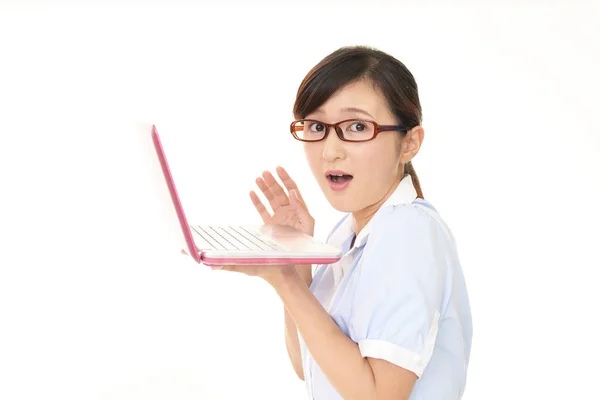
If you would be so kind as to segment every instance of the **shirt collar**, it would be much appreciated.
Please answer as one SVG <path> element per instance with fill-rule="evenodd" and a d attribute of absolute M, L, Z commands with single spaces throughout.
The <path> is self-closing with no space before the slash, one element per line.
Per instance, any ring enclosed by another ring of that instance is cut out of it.
<path fill-rule="evenodd" d="M 384 202 L 380 208 L 376 213 L 376 216 L 383 209 L 390 206 L 394 206 L 412 203 L 417 197 L 417 192 L 413 184 L 411 176 L 407 174 L 401 181 L 398 186 L 388 199 Z M 348 214 L 330 238 L 330 244 L 340 247 L 354 234 L 354 221 L 351 215 Z M 358 248 L 365 244 L 371 227 L 371 223 L 375 217 L 375 215 L 361 231 L 355 241 L 353 248 Z"/>
<path fill-rule="evenodd" d="M 343 277 L 348 271 L 354 259 L 352 255 L 355 249 L 362 247 L 366 243 L 374 216 L 361 231 L 355 241 L 353 246 L 349 247 L 351 239 L 354 234 L 354 221 L 351 214 L 347 214 L 329 238 L 328 243 L 342 249 L 344 253 L 344 257 L 332 268 L 333 277 L 335 286 L 337 286 Z M 412 179 L 408 174 L 400 183 L 396 189 L 392 194 L 382 205 L 376 214 L 386 207 L 412 203 L 417 197 L 417 193 L 413 185 Z"/>
<path fill-rule="evenodd" d="M 392 194 L 386 201 L 382 206 L 382 208 L 389 205 L 393 205 L 394 206 L 399 205 L 410 204 L 417 198 L 418 194 L 414 186 L 411 175 L 406 175 L 402 180 L 396 189 Z"/>
<path fill-rule="evenodd" d="M 401 180 L 398 186 L 392 194 L 382 205 L 361 231 L 355 241 L 354 247 L 359 247 L 365 244 L 371 228 L 372 222 L 376 215 L 381 212 L 384 208 L 391 206 L 393 207 L 412 203 L 418 196 L 417 192 L 413 184 L 412 177 L 408 175 Z"/>

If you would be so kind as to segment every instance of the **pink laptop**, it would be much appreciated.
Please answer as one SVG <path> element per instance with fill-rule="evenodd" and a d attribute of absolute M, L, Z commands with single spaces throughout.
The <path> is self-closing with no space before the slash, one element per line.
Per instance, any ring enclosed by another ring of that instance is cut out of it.
<path fill-rule="evenodd" d="M 342 255 L 341 250 L 330 245 L 317 241 L 312 237 L 290 227 L 274 225 L 241 226 L 221 225 L 190 225 L 187 220 L 156 126 L 147 125 L 143 130 L 147 130 L 148 140 L 152 140 L 165 180 L 174 207 L 173 211 L 176 215 L 184 237 L 188 253 L 196 262 L 211 266 L 232 265 L 284 265 L 307 264 L 329 264 L 338 261 Z"/>

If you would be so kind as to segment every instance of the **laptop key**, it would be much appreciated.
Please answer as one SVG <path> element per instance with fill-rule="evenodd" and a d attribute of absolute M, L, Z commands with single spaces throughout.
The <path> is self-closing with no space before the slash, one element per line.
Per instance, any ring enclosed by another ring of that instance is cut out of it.
<path fill-rule="evenodd" d="M 228 231 L 237 236 L 237 237 L 241 237 L 250 242 L 259 250 L 268 251 L 278 250 L 275 244 L 267 239 L 265 237 L 245 228 L 228 226 Z"/>
<path fill-rule="evenodd" d="M 202 237 L 202 239 L 209 243 L 216 250 L 228 250 L 226 245 L 224 245 L 223 241 L 219 240 L 219 237 L 205 227 L 201 226 L 197 226 L 192 228 Z"/>
<path fill-rule="evenodd" d="M 236 245 L 238 250 L 258 250 L 261 249 L 251 241 L 241 235 L 240 235 L 235 232 L 233 232 L 225 227 L 217 227 L 216 230 L 231 243 Z"/>
<path fill-rule="evenodd" d="M 197 226 L 192 227 L 201 238 L 210 244 L 212 248 L 219 250 L 234 251 L 273 251 L 284 250 L 279 244 L 258 232 L 245 228 L 230 226 Z"/>
<path fill-rule="evenodd" d="M 270 239 L 264 235 L 251 229 L 247 228 L 239 228 L 241 229 L 247 234 L 252 236 L 255 240 L 261 243 L 261 245 L 266 246 L 265 250 L 284 250 L 279 244 Z"/>

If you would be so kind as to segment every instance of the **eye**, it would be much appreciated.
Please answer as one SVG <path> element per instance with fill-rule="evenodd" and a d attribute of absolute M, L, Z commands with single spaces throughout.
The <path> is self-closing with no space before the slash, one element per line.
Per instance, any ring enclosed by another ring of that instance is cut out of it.
<path fill-rule="evenodd" d="M 349 126 L 350 130 L 357 132 L 362 132 L 366 130 L 367 128 L 365 124 L 359 121 L 355 122 L 354 122 Z"/>
<path fill-rule="evenodd" d="M 315 132 L 322 132 L 325 130 L 325 126 L 323 124 L 319 123 L 311 123 L 309 127 L 310 131 Z"/>

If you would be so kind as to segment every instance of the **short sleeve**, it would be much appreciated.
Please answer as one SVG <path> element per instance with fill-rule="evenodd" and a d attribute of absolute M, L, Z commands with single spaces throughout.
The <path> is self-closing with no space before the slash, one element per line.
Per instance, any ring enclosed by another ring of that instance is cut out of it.
<path fill-rule="evenodd" d="M 376 215 L 355 276 L 355 289 L 352 300 L 352 312 L 349 326 L 352 339 L 358 343 L 362 356 L 383 359 L 413 372 L 420 377 L 431 358 L 437 336 L 448 264 L 448 241 L 440 224 L 429 212 L 414 204 L 387 207 Z"/>

